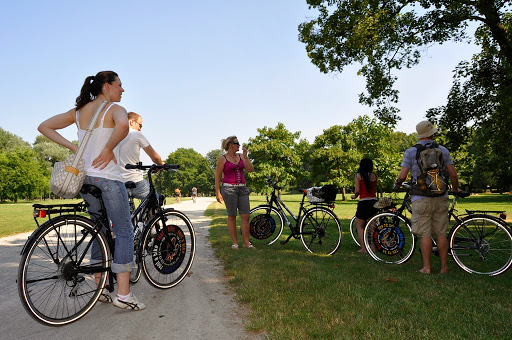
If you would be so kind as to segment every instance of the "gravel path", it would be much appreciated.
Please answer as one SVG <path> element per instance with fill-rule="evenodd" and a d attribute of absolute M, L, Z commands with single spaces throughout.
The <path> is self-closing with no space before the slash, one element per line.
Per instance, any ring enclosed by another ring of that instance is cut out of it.
<path fill-rule="evenodd" d="M 186 213 L 192 221 L 196 232 L 197 242 L 196 256 L 191 270 L 192 274 L 177 286 L 169 290 L 161 290 L 151 287 L 143 277 L 132 289 L 139 299 L 147 305 L 144 311 L 134 312 L 117 309 L 110 304 L 98 303 L 86 316 L 72 324 L 61 327 L 49 327 L 38 323 L 27 314 L 18 297 L 16 281 L 21 249 L 29 234 L 21 234 L 0 239 L 0 338 L 7 339 L 158 339 L 164 338 L 171 339 L 258 339 L 263 336 L 247 332 L 243 325 L 243 317 L 246 313 L 246 308 L 235 301 L 234 294 L 227 286 L 222 264 L 216 257 L 207 239 L 209 229 L 210 219 L 204 216 L 205 207 L 214 202 L 214 198 L 198 198 L 197 203 L 187 201 L 172 206 Z"/>

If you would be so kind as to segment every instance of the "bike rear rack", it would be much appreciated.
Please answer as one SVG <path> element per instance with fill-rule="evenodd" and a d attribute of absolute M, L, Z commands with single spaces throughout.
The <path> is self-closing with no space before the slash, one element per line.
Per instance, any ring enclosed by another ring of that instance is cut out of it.
<path fill-rule="evenodd" d="M 469 214 L 490 214 L 499 215 L 499 217 L 505 221 L 507 217 L 507 215 L 506 211 L 502 211 L 484 210 L 467 210 L 466 208 L 466 213 Z"/>
<path fill-rule="evenodd" d="M 37 204 L 33 204 L 33 216 L 36 224 L 39 229 L 40 225 L 37 219 L 40 218 L 48 218 L 48 220 L 52 218 L 52 214 L 58 216 L 71 213 L 76 215 L 77 213 L 86 212 L 89 205 L 86 201 L 81 201 L 83 202 L 72 204 L 59 204 L 51 205 Z"/>

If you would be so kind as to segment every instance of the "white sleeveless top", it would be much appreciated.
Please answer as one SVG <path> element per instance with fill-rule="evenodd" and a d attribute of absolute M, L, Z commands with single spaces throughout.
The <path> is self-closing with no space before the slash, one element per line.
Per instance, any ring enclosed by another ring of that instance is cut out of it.
<path fill-rule="evenodd" d="M 85 171 L 87 176 L 99 177 L 108 179 L 121 181 L 121 173 L 120 168 L 112 159 L 102 171 L 98 168 L 93 168 L 91 164 L 96 157 L 100 154 L 110 137 L 114 129 L 112 128 L 104 128 L 103 125 L 105 115 L 114 103 L 111 103 L 104 112 L 98 127 L 93 130 L 90 138 L 85 148 L 83 155 Z M 87 131 L 80 128 L 79 117 L 79 112 L 77 109 L 76 114 L 76 122 L 78 129 L 78 137 L 79 143 L 81 143 Z M 116 146 L 113 151 L 116 159 L 119 159 L 119 153 L 118 146 Z"/>

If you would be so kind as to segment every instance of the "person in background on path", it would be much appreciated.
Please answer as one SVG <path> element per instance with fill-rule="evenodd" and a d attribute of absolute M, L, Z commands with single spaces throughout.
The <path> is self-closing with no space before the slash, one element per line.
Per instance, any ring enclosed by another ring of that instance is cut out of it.
<path fill-rule="evenodd" d="M 176 188 L 175 191 L 176 202 L 179 203 L 180 203 L 181 192 L 179 188 Z"/>
<path fill-rule="evenodd" d="M 192 197 L 193 203 L 196 203 L 197 193 L 197 189 L 198 188 L 194 187 L 192 189 Z"/>
<path fill-rule="evenodd" d="M 155 164 L 160 165 L 164 164 L 160 156 L 152 147 L 141 131 L 143 122 L 141 116 L 134 112 L 129 112 L 128 115 L 129 129 L 129 133 L 119 144 L 119 166 L 120 164 L 123 182 L 133 181 L 136 187 L 131 190 L 131 194 L 138 199 L 143 199 L 150 193 L 150 187 L 148 181 L 144 179 L 142 171 L 135 169 L 125 169 L 126 164 L 137 164 L 140 160 L 140 149 L 143 149 Z"/>
<path fill-rule="evenodd" d="M 357 208 L 356 215 L 356 224 L 359 241 L 361 248 L 358 252 L 367 253 L 364 241 L 364 231 L 367 221 L 378 212 L 374 205 L 377 201 L 376 191 L 377 179 L 377 175 L 373 171 L 373 161 L 369 158 L 363 158 L 360 162 L 359 168 L 355 176 L 355 191 L 351 198 L 355 200 L 358 196 L 360 197 Z"/>
<path fill-rule="evenodd" d="M 236 224 L 237 210 L 240 214 L 241 220 L 241 228 L 244 248 L 254 248 L 249 239 L 249 219 L 250 215 L 249 190 L 245 184 L 244 170 L 250 172 L 254 172 L 254 167 L 248 156 L 248 151 L 244 146 L 241 154 L 237 152 L 240 150 L 240 144 L 236 136 L 231 136 L 222 140 L 221 147 L 226 153 L 219 158 L 217 163 L 215 180 L 216 198 L 219 203 L 225 202 L 228 218 L 227 223 L 228 231 L 232 241 L 232 249 L 239 249 L 237 234 Z"/>
<path fill-rule="evenodd" d="M 436 234 L 436 239 L 441 265 L 441 274 L 447 273 L 448 241 L 446 234 L 447 229 L 449 225 L 449 217 L 448 212 L 450 203 L 448 197 L 448 191 L 444 195 L 437 197 L 433 197 L 417 195 L 411 195 L 412 207 L 412 215 L 411 220 L 413 233 L 420 237 L 420 243 L 423 265 L 419 272 L 425 274 L 431 274 L 432 234 Z M 418 162 L 416 157 L 418 149 L 414 146 L 405 151 L 402 163 L 401 171 L 395 182 L 395 186 L 399 186 L 406 180 L 409 170 L 413 178 L 413 182 L 416 182 L 419 174 L 418 166 Z M 428 145 L 433 143 L 434 134 L 438 131 L 429 121 L 421 121 L 416 127 L 419 144 Z M 449 152 L 444 146 L 438 146 L 442 153 L 442 158 L 449 176 L 452 187 L 452 191 L 458 192 L 458 176 Z"/>
<path fill-rule="evenodd" d="M 58 133 L 57 130 L 76 124 L 78 128 L 78 138 L 81 143 L 86 133 L 86 129 L 101 103 L 106 100 L 110 102 L 100 115 L 83 155 L 86 174 L 84 184 L 91 184 L 100 188 L 108 216 L 111 221 L 116 235 L 114 256 L 111 266 L 112 272 L 116 273 L 117 281 L 117 295 L 114 300 L 105 290 L 98 300 L 104 302 L 113 302 L 114 306 L 125 309 L 136 310 L 141 310 L 146 307 L 130 291 L 129 281 L 134 252 L 133 229 L 130 216 L 128 197 L 126 189 L 122 181 L 121 173 L 116 158 L 119 143 L 128 133 L 128 121 L 126 109 L 114 103 L 121 101 L 121 97 L 124 90 L 117 74 L 112 71 L 103 71 L 86 78 L 74 108 L 65 113 L 54 116 L 40 124 L 38 131 L 51 140 L 69 149 L 74 153 L 78 152 L 78 147 Z M 98 213 L 100 209 L 99 200 L 91 195 L 81 194 L 89 205 L 89 212 Z M 92 259 L 99 246 L 94 242 L 90 253 Z"/>

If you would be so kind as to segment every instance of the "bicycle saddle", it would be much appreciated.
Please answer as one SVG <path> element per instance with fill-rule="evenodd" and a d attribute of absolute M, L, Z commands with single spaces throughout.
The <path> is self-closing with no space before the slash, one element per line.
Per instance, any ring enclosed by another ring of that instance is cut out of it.
<path fill-rule="evenodd" d="M 125 187 L 128 189 L 132 189 L 136 187 L 135 182 L 131 181 L 127 181 L 129 182 L 125 182 Z"/>
<path fill-rule="evenodd" d="M 102 191 L 101 193 L 101 189 L 94 185 L 88 184 L 84 184 L 81 189 L 80 192 L 83 194 L 89 194 L 97 198 L 101 197 Z"/>

